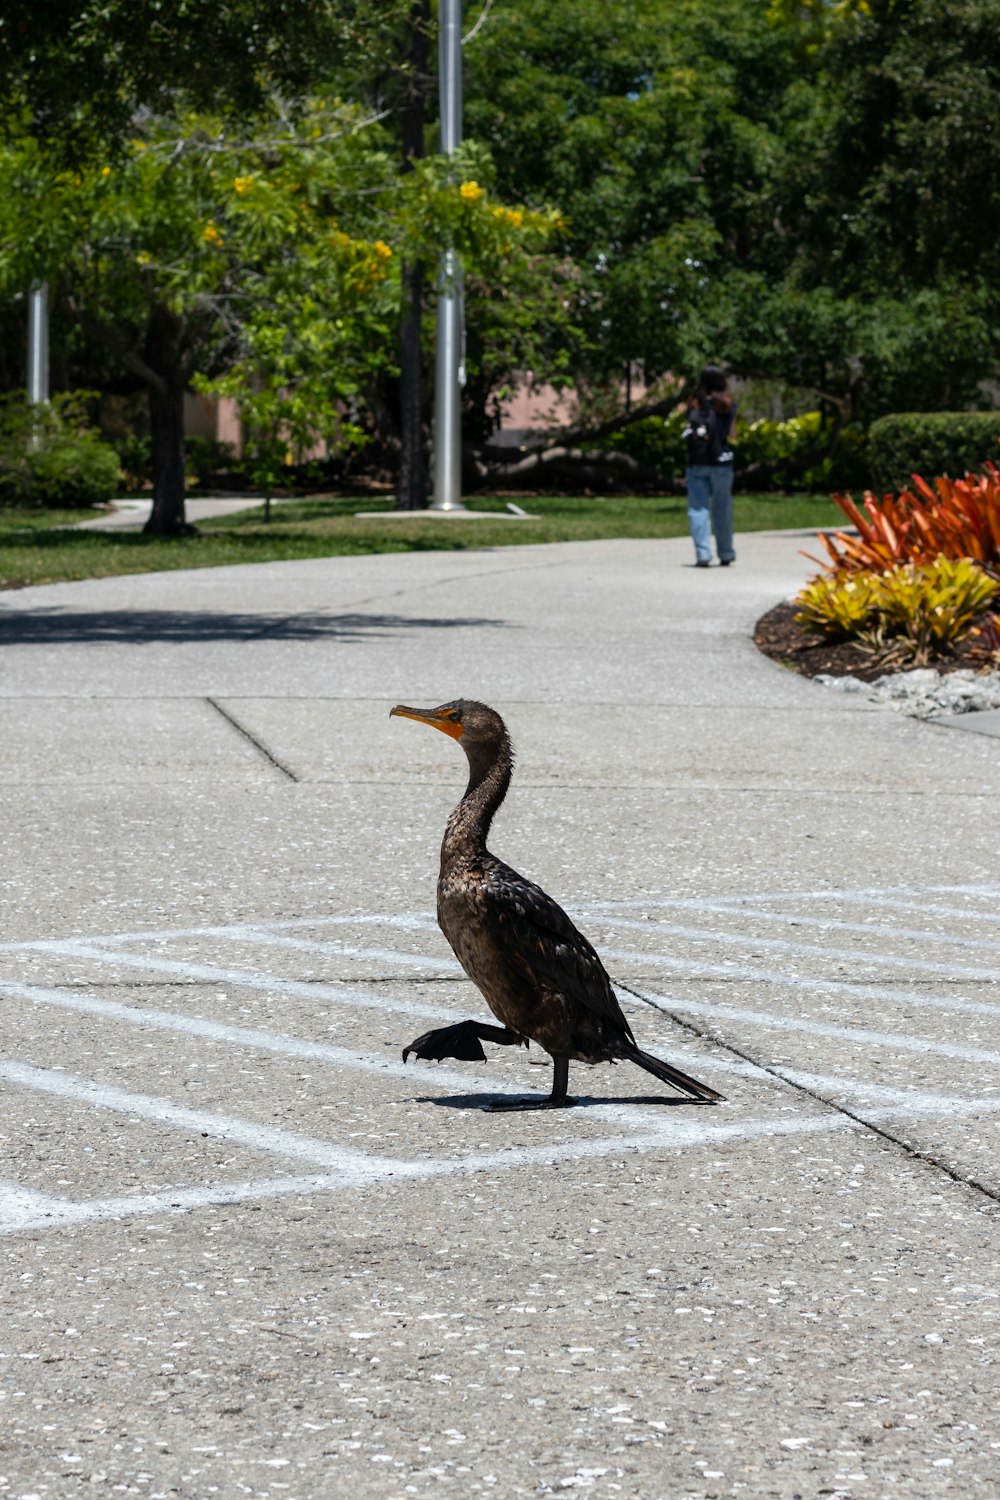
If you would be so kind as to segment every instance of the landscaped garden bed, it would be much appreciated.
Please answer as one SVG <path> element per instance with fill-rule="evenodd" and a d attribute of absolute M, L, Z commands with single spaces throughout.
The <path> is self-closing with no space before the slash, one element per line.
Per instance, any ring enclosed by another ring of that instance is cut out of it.
<path fill-rule="evenodd" d="M 754 639 L 761 652 L 807 676 L 849 677 L 869 684 L 899 671 L 972 672 L 986 676 L 1000 672 L 1000 471 L 988 464 L 983 474 L 967 474 L 964 479 L 939 478 L 931 485 L 915 475 L 913 487 L 896 496 L 867 493 L 860 508 L 846 495 L 833 496 L 853 529 L 819 535 L 827 557 L 817 560 L 820 569 L 794 600 L 777 605 L 758 621 Z"/>

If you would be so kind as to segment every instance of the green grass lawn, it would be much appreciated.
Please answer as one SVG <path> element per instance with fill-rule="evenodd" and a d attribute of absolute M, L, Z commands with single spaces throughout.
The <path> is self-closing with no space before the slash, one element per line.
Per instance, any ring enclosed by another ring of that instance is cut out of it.
<path fill-rule="evenodd" d="M 303 499 L 273 508 L 271 524 L 264 524 L 263 507 L 201 524 L 198 536 L 171 540 L 148 538 L 139 533 L 107 533 L 60 529 L 84 518 L 80 512 L 0 509 L 0 588 L 155 571 L 343 555 L 428 550 L 451 550 L 613 538 L 657 538 L 687 535 L 686 505 L 683 496 L 655 497 L 570 498 L 555 496 L 521 499 L 516 503 L 540 518 L 534 521 L 437 519 L 360 520 L 356 510 L 390 510 L 390 501 L 335 497 Z M 843 516 L 827 498 L 815 496 L 738 495 L 733 504 L 736 531 L 843 525 Z M 470 510 L 504 512 L 506 502 L 491 497 L 467 502 Z"/>

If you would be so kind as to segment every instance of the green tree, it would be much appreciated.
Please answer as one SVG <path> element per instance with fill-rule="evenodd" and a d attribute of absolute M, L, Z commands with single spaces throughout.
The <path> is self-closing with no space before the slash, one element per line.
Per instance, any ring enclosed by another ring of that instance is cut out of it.
<path fill-rule="evenodd" d="M 281 305 L 290 277 L 311 275 L 311 305 L 330 364 L 330 397 L 356 377 L 357 362 L 371 358 L 370 320 L 385 313 L 355 263 L 375 254 L 364 237 L 372 209 L 356 188 L 385 173 L 385 162 L 355 110 L 332 101 L 314 101 L 303 122 L 287 120 L 277 107 L 255 122 L 257 132 L 233 138 L 216 118 L 147 118 L 119 160 L 60 168 L 30 136 L 0 156 L 0 215 L 6 217 L 0 273 L 9 289 L 43 278 L 72 317 L 147 389 L 155 482 L 150 530 L 167 533 L 184 529 L 183 393 L 195 374 L 215 375 L 238 356 L 261 297 Z M 333 222 L 340 208 L 347 210 L 348 232 Z"/>
<path fill-rule="evenodd" d="M 252 116 L 261 111 L 276 88 L 287 97 L 302 97 L 333 80 L 365 106 L 373 105 L 372 80 L 390 68 L 407 0 L 211 0 L 73 0 L 6 0 L 0 20 L 0 98 L 13 108 L 16 134 L 22 131 L 25 108 L 31 130 L 55 149 L 73 154 L 98 144 L 105 153 L 131 136 L 137 110 L 174 110 L 179 96 L 193 106 Z"/>
<path fill-rule="evenodd" d="M 692 371 L 709 356 L 725 360 L 738 373 L 799 386 L 828 413 L 824 439 L 832 442 L 844 421 L 903 407 L 966 404 L 996 369 L 999 169 L 990 145 L 1000 123 L 1000 0 L 962 0 L 946 8 L 931 0 L 723 0 L 709 8 L 682 0 L 635 0 L 612 7 L 558 0 L 509 0 L 469 46 L 469 130 L 492 151 L 501 195 L 515 182 L 530 202 L 555 201 L 565 213 L 578 336 L 567 345 L 569 372 L 591 416 L 590 435 L 621 426 L 621 375 L 638 362 L 648 378 Z"/>
<path fill-rule="evenodd" d="M 501 197 L 517 187 L 530 203 L 555 202 L 567 219 L 566 248 L 574 261 L 578 290 L 574 311 L 582 330 L 574 373 L 586 388 L 620 381 L 626 364 L 641 362 L 648 379 L 690 367 L 708 353 L 725 306 L 724 279 L 730 270 L 754 258 L 772 165 L 781 154 L 782 103 L 795 65 L 795 46 L 786 33 L 768 26 L 765 0 L 722 0 L 711 8 L 685 0 L 633 0 L 614 6 L 571 0 L 517 0 L 495 11 L 468 49 L 468 131 L 492 150 Z"/>
<path fill-rule="evenodd" d="M 289 117 L 279 103 L 235 133 L 214 116 L 150 117 L 114 164 L 59 168 L 30 136 L 0 155 L 0 281 L 10 289 L 46 278 L 61 305 L 147 389 L 153 450 L 154 503 L 148 529 L 166 534 L 184 529 L 183 393 L 193 380 L 240 398 L 265 465 L 273 466 L 275 454 L 327 436 L 350 437 L 337 406 L 370 388 L 379 372 L 394 366 L 401 258 L 436 259 L 444 242 L 454 244 L 472 267 L 491 277 L 508 257 L 528 252 L 548 231 L 549 219 L 492 203 L 474 178 L 452 182 L 442 162 L 429 158 L 401 177 L 383 135 L 355 107 L 316 97 Z"/>
<path fill-rule="evenodd" d="M 854 367 L 843 381 L 867 416 L 894 409 L 962 405 L 977 400 L 979 383 L 994 374 L 1000 310 L 1000 164 L 989 144 L 1000 129 L 1000 0 L 958 0 L 944 8 L 933 0 L 869 0 L 864 4 L 828 8 L 820 42 L 808 24 L 794 17 L 788 31 L 810 56 L 811 86 L 799 89 L 796 125 L 774 187 L 786 253 L 782 258 L 784 282 L 804 298 L 836 298 L 852 333 L 844 352 Z"/>

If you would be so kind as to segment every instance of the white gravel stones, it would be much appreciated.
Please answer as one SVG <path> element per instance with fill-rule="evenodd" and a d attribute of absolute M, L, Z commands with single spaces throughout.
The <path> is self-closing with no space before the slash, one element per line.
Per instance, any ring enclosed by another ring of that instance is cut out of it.
<path fill-rule="evenodd" d="M 922 668 L 909 671 L 886 674 L 868 683 L 853 677 L 819 674 L 814 681 L 837 691 L 866 697 L 873 701 L 884 702 L 901 714 L 924 719 L 944 715 L 983 711 L 1000 707 L 1000 671 L 979 675 L 967 668 L 948 673 L 939 673 L 935 668 Z"/>

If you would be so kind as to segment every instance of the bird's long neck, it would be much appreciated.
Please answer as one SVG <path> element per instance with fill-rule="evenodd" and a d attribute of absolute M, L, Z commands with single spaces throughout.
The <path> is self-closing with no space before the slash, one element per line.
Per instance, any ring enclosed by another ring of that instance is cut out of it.
<path fill-rule="evenodd" d="M 492 821 L 506 794 L 510 783 L 513 765 L 513 753 L 509 737 L 505 734 L 496 747 L 472 745 L 466 748 L 471 772 L 465 794 L 448 819 L 442 849 L 442 866 L 466 858 L 474 858 L 486 852 L 486 841 Z"/>

